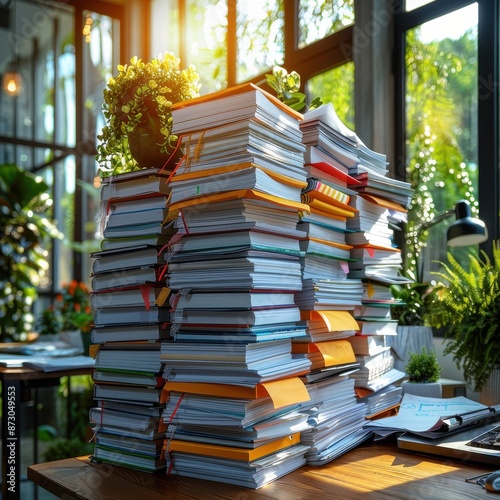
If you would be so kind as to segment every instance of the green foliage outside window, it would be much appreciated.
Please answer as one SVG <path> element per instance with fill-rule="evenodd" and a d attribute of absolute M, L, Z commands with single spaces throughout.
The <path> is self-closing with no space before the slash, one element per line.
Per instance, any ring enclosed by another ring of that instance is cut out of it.
<path fill-rule="evenodd" d="M 467 33 L 458 40 L 444 40 L 425 43 L 419 40 L 417 31 L 413 30 L 407 33 L 406 69 L 407 73 L 406 105 L 407 113 L 407 178 L 415 190 L 409 209 L 409 219 L 406 232 L 406 256 L 411 256 L 406 261 L 406 267 L 417 273 L 418 260 L 428 233 L 418 234 L 419 223 L 431 220 L 433 216 L 452 208 L 459 199 L 469 200 L 473 214 L 477 216 L 477 202 L 475 192 L 477 181 L 476 160 L 476 145 L 471 138 L 475 135 L 474 120 L 477 72 L 477 37 L 472 33 Z M 440 233 L 445 234 L 444 227 L 440 225 Z"/>

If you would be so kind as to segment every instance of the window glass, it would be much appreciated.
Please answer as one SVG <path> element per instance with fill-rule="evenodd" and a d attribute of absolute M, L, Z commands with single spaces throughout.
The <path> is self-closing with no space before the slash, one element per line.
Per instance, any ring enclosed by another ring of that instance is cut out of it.
<path fill-rule="evenodd" d="M 181 35 L 184 41 L 187 60 L 181 62 L 181 68 L 191 64 L 195 65 L 202 84 L 201 93 L 210 93 L 225 87 L 227 83 L 227 48 L 226 44 L 227 30 L 227 0 L 187 0 L 186 29 Z"/>
<path fill-rule="evenodd" d="M 0 71 L 2 75 L 11 70 L 20 76 L 18 93 L 10 95 L 4 91 L 1 92 L 0 103 L 2 114 L 0 121 L 0 134 L 34 141 L 58 141 L 71 146 L 75 145 L 74 128 L 68 128 L 66 123 L 59 127 L 57 137 L 55 124 L 56 100 L 56 89 L 63 94 L 69 89 L 55 86 L 54 60 L 62 54 L 66 46 L 74 44 L 73 36 L 74 28 L 72 10 L 65 5 L 46 2 L 42 4 L 18 0 L 12 3 L 7 29 L 0 29 L 0 45 L 3 49 L 0 53 Z M 48 158 L 43 150 L 19 150 L 17 157 L 9 159 L 26 169 L 31 169 L 36 165 L 46 162 Z M 68 115 L 68 108 L 59 110 Z"/>
<path fill-rule="evenodd" d="M 344 124 L 353 131 L 354 129 L 355 118 L 354 109 L 354 63 L 350 62 L 338 67 L 320 74 L 308 80 L 307 85 L 307 93 L 309 103 L 315 96 L 320 96 L 324 103 L 332 103 L 337 114 Z"/>
<path fill-rule="evenodd" d="M 418 255 L 421 248 L 420 262 L 413 261 L 428 280 L 430 271 L 437 270 L 438 265 L 435 261 L 446 261 L 446 226 L 454 220 L 450 218 L 426 231 L 419 231 L 420 221 L 427 221 L 436 215 L 453 208 L 459 199 L 469 200 L 474 216 L 478 214 L 477 186 L 477 4 L 469 6 L 408 31 L 406 35 L 406 146 L 407 156 L 406 161 L 408 177 L 415 191 L 409 212 L 407 249 L 410 256 Z M 466 249 L 457 249 L 456 252 L 462 252 Z"/>
<path fill-rule="evenodd" d="M 405 3 L 405 9 L 406 11 L 410 11 L 418 8 L 422 6 L 433 2 L 435 0 L 406 0 Z"/>
<path fill-rule="evenodd" d="M 107 80 L 116 73 L 116 68 L 120 61 L 118 48 L 119 44 L 120 24 L 119 20 L 91 11 L 84 11 L 82 21 L 83 29 L 78 35 L 84 38 L 82 56 L 84 69 L 83 74 L 82 88 L 84 105 L 81 110 L 85 137 L 92 137 L 95 144 L 105 122 L 102 108 L 103 100 L 103 93 Z M 68 226 L 64 228 L 65 234 L 71 235 L 70 241 L 81 241 L 79 250 L 87 254 L 98 249 L 100 236 L 96 221 L 96 216 L 99 212 L 99 191 L 92 189 L 98 166 L 93 154 L 83 146 L 79 149 L 82 154 L 79 159 L 81 164 L 76 166 L 74 157 L 70 156 L 58 166 L 61 176 L 67 179 L 68 184 L 63 193 L 73 193 L 70 198 L 62 197 L 62 209 L 67 210 L 66 219 L 72 215 L 72 208 L 76 202 L 81 208 L 82 219 L 73 217 L 72 220 L 83 225 L 78 228 L 79 233 L 75 234 L 74 228 Z M 70 185 L 70 180 L 76 175 L 77 167 L 80 171 L 78 184 L 83 188 L 78 191 L 79 197 L 75 200 L 75 186 Z M 88 259 L 82 259 L 82 276 L 90 276 L 90 268 Z M 60 249 L 64 256 L 65 249 Z M 70 255 L 65 261 L 70 262 Z M 72 116 L 72 124 L 76 123 Z M 63 277 L 62 283 L 67 282 Z"/>
<path fill-rule="evenodd" d="M 237 48 L 237 81 L 242 82 L 267 71 L 275 65 L 282 65 L 284 58 L 284 0 L 275 1 L 267 0 L 253 0 L 252 2 L 246 1 L 237 1 L 237 20 L 236 24 Z"/>
<path fill-rule="evenodd" d="M 354 0 L 301 0 L 299 3 L 299 38 L 298 42 L 299 48 L 303 47 L 341 30 L 341 29 L 354 23 Z"/>
<path fill-rule="evenodd" d="M 151 37 L 151 58 L 156 57 L 167 50 L 175 54 L 180 56 L 179 38 L 180 34 L 180 23 L 179 0 L 150 0 L 151 8 L 150 23 L 152 36 Z"/>

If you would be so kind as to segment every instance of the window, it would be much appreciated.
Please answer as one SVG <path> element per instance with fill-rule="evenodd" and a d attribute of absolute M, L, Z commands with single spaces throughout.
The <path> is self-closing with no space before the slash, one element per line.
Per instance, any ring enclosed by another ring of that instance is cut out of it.
<path fill-rule="evenodd" d="M 299 28 L 298 47 L 302 48 L 341 30 L 346 27 L 354 24 L 354 6 L 352 2 L 341 0 L 327 1 L 323 0 L 318 2 L 310 1 L 299 1 L 299 7 L 298 18 Z"/>
<path fill-rule="evenodd" d="M 498 104 L 494 90 L 485 99 L 481 97 L 481 83 L 483 76 L 498 71 L 498 62 L 492 58 L 485 67 L 482 41 L 491 28 L 488 23 L 494 20 L 493 3 L 498 7 L 498 2 L 445 2 L 435 0 L 431 4 L 416 9 L 409 14 L 398 14 L 396 44 L 403 46 L 402 56 L 400 98 L 401 154 L 396 156 L 403 159 L 398 166 L 398 175 L 411 181 L 415 192 L 409 215 L 407 253 L 412 259 L 407 265 L 424 272 L 423 279 L 430 280 L 429 273 L 437 269 L 435 261 L 446 261 L 446 221 L 421 234 L 419 224 L 453 207 L 459 199 L 469 200 L 474 215 L 479 213 L 488 226 L 491 237 L 498 235 L 498 188 L 497 159 L 498 137 L 494 137 L 487 128 L 487 122 L 481 119 L 489 113 L 492 117 L 496 115 L 492 111 Z M 487 145 L 480 138 L 485 132 L 491 140 Z M 422 235 L 428 241 L 422 246 L 418 240 Z M 453 249 L 457 256 L 466 249 Z"/>
<path fill-rule="evenodd" d="M 0 163 L 14 163 L 42 177 L 51 188 L 54 202 L 54 216 L 65 236 L 64 240 L 55 240 L 50 251 L 50 269 L 40 290 L 42 299 L 35 306 L 43 308 L 62 284 L 74 279 L 86 280 L 90 273 L 89 245 L 95 244 L 96 222 L 99 200 L 95 198 L 97 191 L 89 189 L 96 174 L 95 151 L 96 137 L 103 123 L 101 108 L 103 88 L 107 79 L 118 62 L 118 41 L 121 13 L 120 9 L 99 2 L 99 12 L 74 7 L 66 2 L 35 2 L 28 0 L 10 2 L 10 24 L 0 31 L 0 44 L 10 49 L 0 54 L 0 69 L 15 64 L 22 77 L 22 88 L 18 96 L 0 92 Z"/>
<path fill-rule="evenodd" d="M 152 5 L 152 56 L 169 49 L 180 56 L 182 66 L 194 64 L 201 77 L 202 85 L 201 93 L 206 93 L 247 81 L 261 84 L 274 65 L 284 66 L 289 71 L 295 70 L 300 73 L 303 85 L 307 83 L 311 91 L 332 93 L 332 87 L 324 86 L 327 78 L 317 76 L 329 71 L 328 77 L 341 78 L 345 76 L 342 72 L 332 70 L 352 61 L 350 48 L 354 18 L 354 0 L 342 0 L 328 1 L 310 0 L 297 2 L 260 0 L 253 2 L 238 0 L 153 0 Z M 179 27 L 170 33 L 166 43 L 161 25 L 156 21 L 161 12 L 162 19 L 179 20 Z M 348 81 L 352 83 L 354 72 L 352 66 L 347 70 L 350 75 Z M 353 95 L 353 86 L 347 92 Z"/>

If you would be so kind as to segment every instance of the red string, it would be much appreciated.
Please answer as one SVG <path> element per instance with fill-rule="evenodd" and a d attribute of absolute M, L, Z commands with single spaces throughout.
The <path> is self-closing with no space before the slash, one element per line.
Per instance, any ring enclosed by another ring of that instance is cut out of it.
<path fill-rule="evenodd" d="M 142 286 L 141 287 L 141 295 L 147 311 L 149 311 L 151 305 L 150 303 L 150 299 L 149 294 L 150 296 L 151 285 L 144 285 Z"/>
<path fill-rule="evenodd" d="M 173 455 L 169 448 L 169 445 L 170 439 L 167 439 L 167 451 L 170 461 L 169 466 L 167 471 L 167 475 L 169 475 L 173 467 Z M 169 420 L 170 425 L 181 403 L 185 393 L 182 393 L 177 403 L 172 412 L 171 416 Z"/>

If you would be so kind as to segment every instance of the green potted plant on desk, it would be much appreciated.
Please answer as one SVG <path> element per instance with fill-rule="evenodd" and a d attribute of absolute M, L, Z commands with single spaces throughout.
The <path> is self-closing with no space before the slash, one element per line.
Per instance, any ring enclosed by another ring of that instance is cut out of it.
<path fill-rule="evenodd" d="M 441 366 L 440 366 L 434 349 L 429 349 L 424 345 L 419 352 L 410 352 L 405 371 L 410 379 L 402 383 L 403 393 L 408 393 L 423 396 L 440 398 L 442 394 L 442 388 L 439 380 L 441 372 Z"/>
<path fill-rule="evenodd" d="M 432 293 L 432 300 L 426 318 L 427 322 L 436 327 L 444 327 L 445 343 L 444 354 L 452 354 L 457 366 L 463 370 L 464 377 L 467 382 L 474 385 L 476 391 L 480 392 L 481 403 L 491 405 L 500 404 L 500 241 L 493 241 L 491 257 L 484 251 L 468 250 L 468 262 L 461 264 L 448 252 L 447 263 L 441 263 L 443 271 L 433 273 L 443 280 Z"/>
<path fill-rule="evenodd" d="M 164 55 L 146 62 L 134 56 L 128 65 L 118 65 L 118 74 L 109 79 L 103 93 L 103 110 L 106 123 L 98 137 L 97 156 L 101 176 L 105 177 L 146 167 L 163 167 L 168 160 L 178 161 L 179 157 L 174 154 L 177 138 L 171 134 L 172 128 L 171 107 L 173 103 L 184 101 L 198 96 L 200 87 L 198 75 L 193 65 L 181 70 L 179 66 L 180 60 L 172 53 L 167 51 Z"/>
<path fill-rule="evenodd" d="M 90 329 L 93 322 L 93 314 L 90 305 L 90 299 L 89 290 L 86 284 L 73 279 L 70 283 L 63 286 L 61 291 L 56 295 L 54 303 L 43 311 L 38 319 L 37 326 L 42 340 L 49 335 L 57 336 L 57 340 L 61 340 L 73 347 L 79 348 L 84 354 L 88 354 L 88 350 L 90 345 Z"/>

